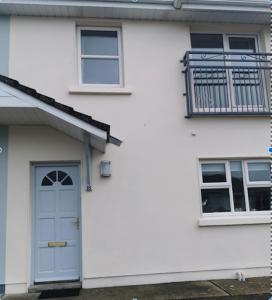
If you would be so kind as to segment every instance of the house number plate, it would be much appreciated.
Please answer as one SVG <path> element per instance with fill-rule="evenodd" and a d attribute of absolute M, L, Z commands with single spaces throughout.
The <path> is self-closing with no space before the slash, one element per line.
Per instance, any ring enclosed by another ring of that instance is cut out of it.
<path fill-rule="evenodd" d="M 66 247 L 67 246 L 67 242 L 48 242 L 48 247 Z"/>

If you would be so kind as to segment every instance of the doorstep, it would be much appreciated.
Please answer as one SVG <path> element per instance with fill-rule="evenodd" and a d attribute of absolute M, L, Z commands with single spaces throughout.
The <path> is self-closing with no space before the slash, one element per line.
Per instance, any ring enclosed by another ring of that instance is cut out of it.
<path fill-rule="evenodd" d="M 66 289 L 81 288 L 81 282 L 77 281 L 72 281 L 68 282 L 48 283 L 37 284 L 30 286 L 28 290 L 29 293 L 39 293 L 43 291 L 50 290 L 57 290 Z"/>
<path fill-rule="evenodd" d="M 215 280 L 207 281 L 185 282 L 159 284 L 149 285 L 133 286 L 106 288 L 82 289 L 79 296 L 69 298 L 69 300 L 84 300 L 88 299 L 93 300 L 130 300 L 134 299 L 141 300 L 220 300 L 266 300 L 269 298 L 270 288 L 270 277 L 263 277 L 261 278 L 249 278 L 244 282 L 240 282 L 236 280 Z M 5 296 L 3 300 L 34 300 L 38 299 L 39 293 L 31 294 L 11 296 Z"/>

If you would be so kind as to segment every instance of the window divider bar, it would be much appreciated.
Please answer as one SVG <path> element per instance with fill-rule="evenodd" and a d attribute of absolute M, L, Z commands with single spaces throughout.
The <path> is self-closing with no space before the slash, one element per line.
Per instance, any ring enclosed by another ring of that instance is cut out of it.
<path fill-rule="evenodd" d="M 119 59 L 119 56 L 115 56 L 103 55 L 90 55 L 82 54 L 81 57 L 82 59 L 86 58 L 90 58 L 103 59 Z"/>
<path fill-rule="evenodd" d="M 234 201 L 233 192 L 231 176 L 230 161 L 227 161 L 226 164 L 226 178 L 227 176 L 229 183 L 230 181 L 229 188 L 230 198 L 230 202 L 231 212 L 235 212 L 235 208 Z"/>
<path fill-rule="evenodd" d="M 246 211 L 250 212 L 249 199 L 248 192 L 247 179 L 246 181 L 247 175 L 247 171 L 248 173 L 246 166 L 247 162 L 246 161 L 242 161 L 242 165 L 243 179 L 244 192 L 245 198 Z"/>

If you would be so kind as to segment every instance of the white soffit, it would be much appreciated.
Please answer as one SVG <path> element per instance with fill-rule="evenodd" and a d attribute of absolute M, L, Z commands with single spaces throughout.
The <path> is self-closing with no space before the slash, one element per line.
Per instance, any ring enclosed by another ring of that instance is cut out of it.
<path fill-rule="evenodd" d="M 84 143 L 84 134 L 89 134 L 91 145 L 98 150 L 104 152 L 107 141 L 107 133 L 103 130 L 85 122 L 58 109 L 20 91 L 15 88 L 9 86 L 4 83 L 0 82 L 0 124 L 11 125 L 45 125 L 50 126 Z"/>
<path fill-rule="evenodd" d="M 13 15 L 53 16 L 68 17 L 76 17 L 83 18 L 87 17 L 98 18 L 129 19 L 139 19 L 179 21 L 187 21 L 230 22 L 249 23 L 270 24 L 270 0 L 117 0 L 106 0 L 102 1 L 80 0 L 0 0 L 0 14 Z"/>

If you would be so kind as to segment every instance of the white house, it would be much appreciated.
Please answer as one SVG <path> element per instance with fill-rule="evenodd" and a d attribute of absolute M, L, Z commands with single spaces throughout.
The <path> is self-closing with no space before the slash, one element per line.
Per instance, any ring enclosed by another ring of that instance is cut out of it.
<path fill-rule="evenodd" d="M 269 276 L 270 168 L 268 149 L 270 141 L 270 0 L 119 0 L 103 1 L 49 0 L 45 1 L 15 0 L 1 0 L 0 5 L 0 292 L 5 290 L 6 294 L 27 292 L 30 287 L 41 282 L 79 281 L 84 288 L 226 278 L 236 278 L 239 271 L 247 277 Z"/>

